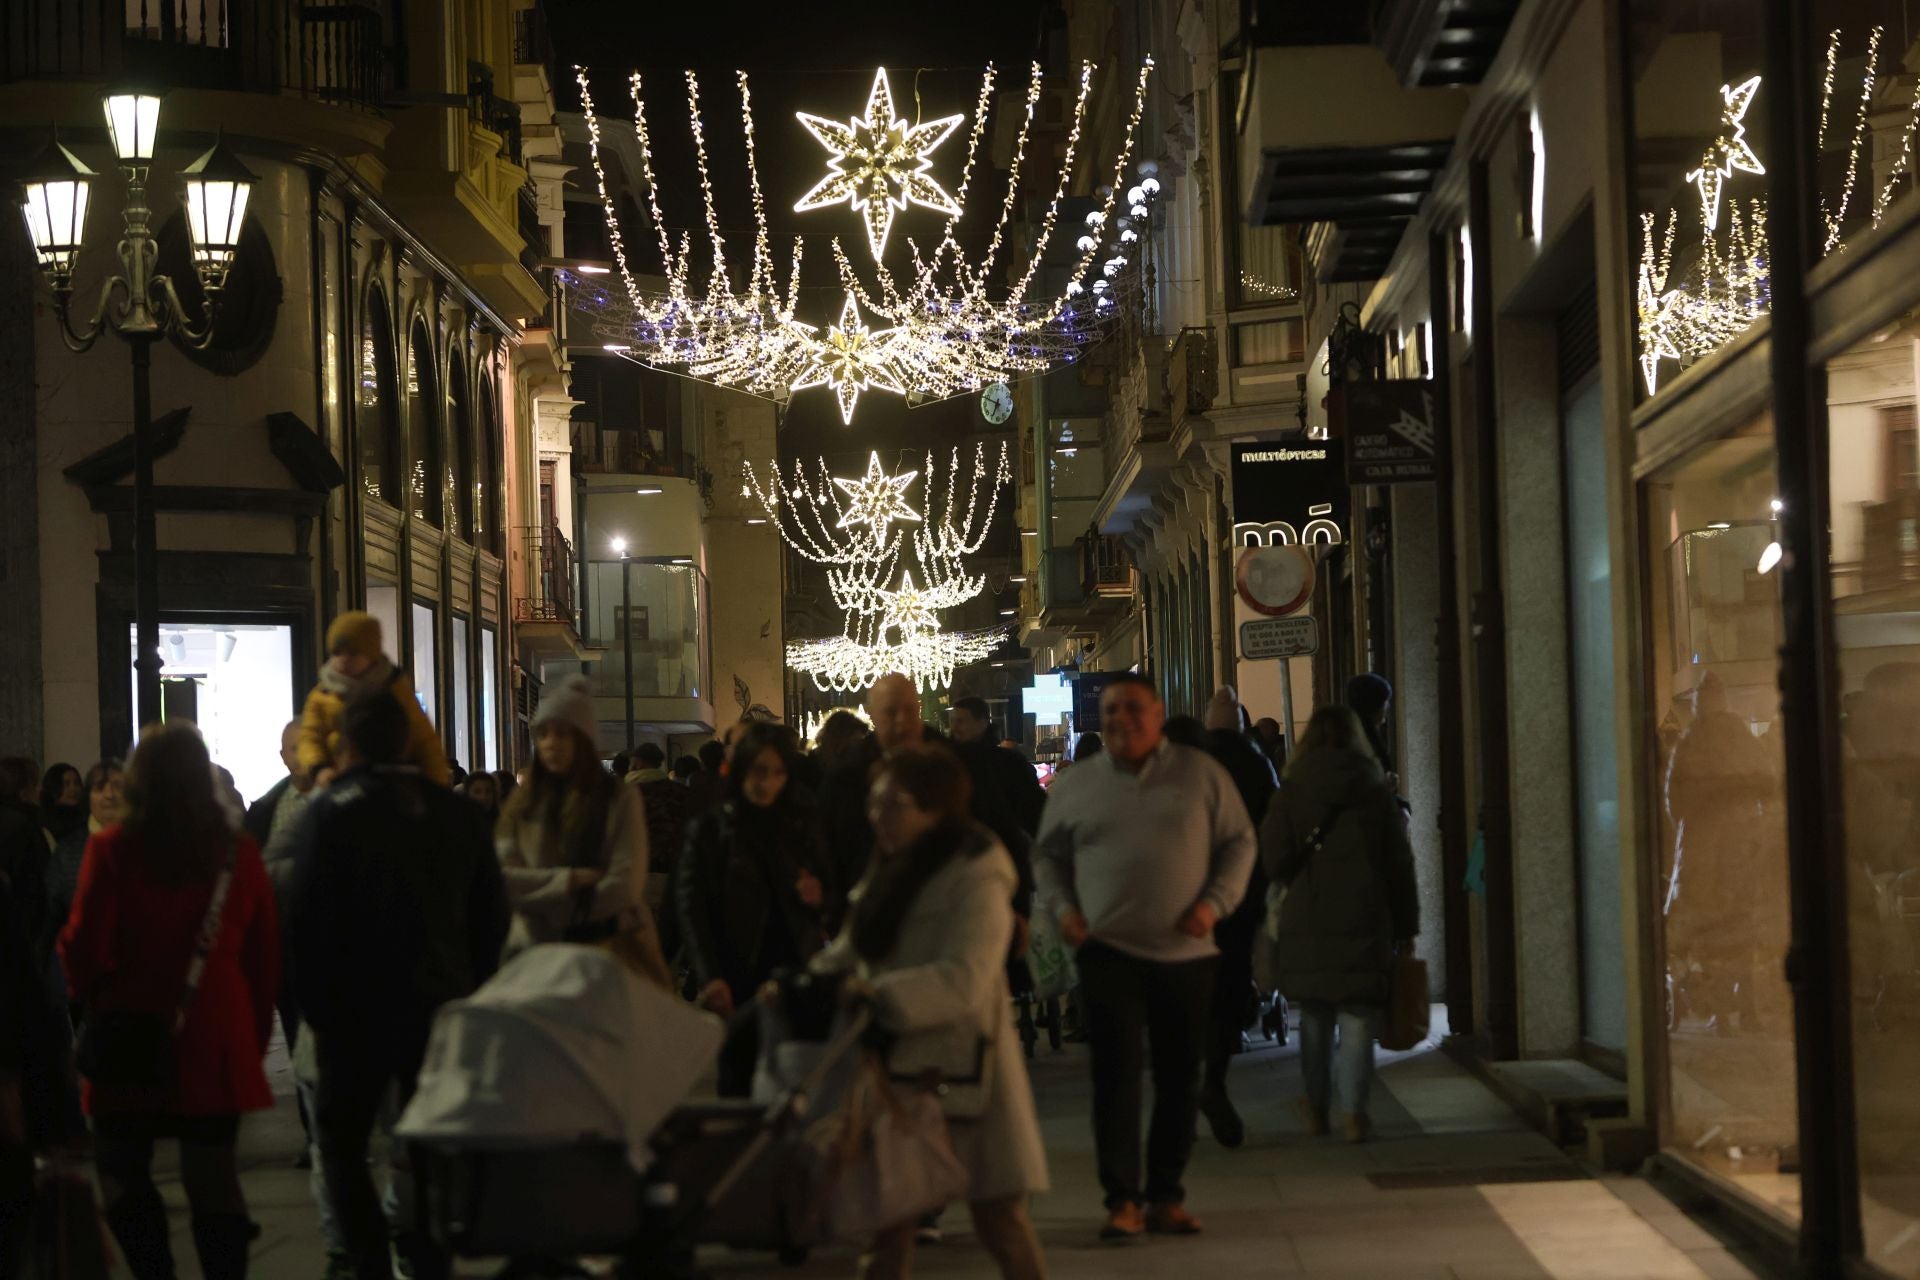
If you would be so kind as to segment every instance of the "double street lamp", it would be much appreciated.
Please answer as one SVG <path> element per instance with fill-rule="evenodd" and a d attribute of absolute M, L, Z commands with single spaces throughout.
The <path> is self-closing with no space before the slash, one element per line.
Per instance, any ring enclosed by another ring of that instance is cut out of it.
<path fill-rule="evenodd" d="M 102 99 L 109 135 L 126 183 L 123 233 L 117 247 L 121 270 L 104 282 L 91 315 L 76 329 L 71 312 L 74 272 L 82 245 L 93 180 L 98 176 L 55 139 L 23 176 L 23 213 L 40 268 L 51 290 L 63 340 L 74 352 L 86 352 L 104 332 L 112 331 L 129 343 L 133 367 L 137 726 L 157 722 L 162 716 L 158 623 L 157 543 L 153 493 L 149 358 L 153 342 L 170 336 L 196 348 L 211 341 L 220 293 L 236 252 L 252 186 L 258 180 L 221 141 L 180 172 L 193 263 L 206 299 L 198 326 L 190 319 L 171 278 L 157 271 L 159 244 L 152 230 L 146 195 L 161 102 L 159 94 L 132 89 L 110 93 Z"/>

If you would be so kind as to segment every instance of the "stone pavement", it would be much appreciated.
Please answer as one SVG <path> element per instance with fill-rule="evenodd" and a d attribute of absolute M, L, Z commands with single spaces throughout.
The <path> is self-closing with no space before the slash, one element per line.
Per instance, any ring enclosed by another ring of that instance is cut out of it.
<path fill-rule="evenodd" d="M 1632 1178 L 1591 1178 L 1544 1138 L 1524 1126 L 1481 1083 L 1437 1051 L 1385 1056 L 1375 1096 L 1377 1140 L 1359 1146 L 1305 1136 L 1293 1111 L 1299 1075 L 1293 1049 L 1264 1047 L 1235 1061 L 1231 1086 L 1249 1126 L 1249 1143 L 1237 1152 L 1224 1150 L 1202 1133 L 1189 1175 L 1189 1203 L 1208 1228 L 1198 1239 L 1102 1245 L 1093 1238 L 1100 1218 L 1083 1050 L 1071 1046 L 1052 1055 L 1043 1046 L 1033 1069 L 1055 1189 L 1035 1202 L 1035 1215 L 1055 1280 L 1186 1275 L 1493 1280 L 1728 1280 L 1762 1275 L 1648 1185 Z M 249 1204 L 263 1228 L 251 1274 L 264 1280 L 311 1280 L 321 1272 L 321 1253 L 304 1175 L 290 1168 L 299 1129 L 289 1097 L 277 1112 L 249 1120 L 242 1140 Z M 715 1280 L 836 1277 L 852 1274 L 851 1250 L 821 1250 L 802 1268 L 788 1271 L 769 1257 L 702 1251 Z M 990 1277 L 993 1267 L 971 1237 L 965 1211 L 947 1214 L 948 1240 L 918 1253 L 917 1273 L 937 1277 Z M 178 1211 L 176 1243 L 183 1280 L 197 1277 L 177 1183 L 168 1175 L 163 1189 Z M 276 1088 L 289 1089 L 276 1054 Z"/>

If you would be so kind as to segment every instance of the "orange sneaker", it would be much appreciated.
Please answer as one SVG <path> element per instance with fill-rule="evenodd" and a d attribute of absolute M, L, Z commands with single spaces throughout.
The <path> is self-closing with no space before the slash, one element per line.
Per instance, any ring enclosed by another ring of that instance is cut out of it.
<path fill-rule="evenodd" d="M 1175 1203 L 1153 1205 L 1146 1217 L 1146 1228 L 1151 1233 L 1161 1235 L 1188 1236 L 1200 1234 L 1203 1229 L 1202 1223 L 1185 1209 L 1183 1205 Z"/>
<path fill-rule="evenodd" d="M 1125 1241 L 1139 1238 L 1147 1229 L 1146 1217 L 1139 1205 L 1130 1202 L 1119 1205 L 1111 1210 L 1099 1233 L 1100 1239 L 1108 1241 Z"/>

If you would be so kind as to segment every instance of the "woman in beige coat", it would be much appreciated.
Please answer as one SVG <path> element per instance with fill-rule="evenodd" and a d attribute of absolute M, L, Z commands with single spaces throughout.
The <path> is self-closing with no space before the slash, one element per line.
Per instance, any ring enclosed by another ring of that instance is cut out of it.
<path fill-rule="evenodd" d="M 543 697 L 533 724 L 536 752 L 526 785 L 517 788 L 501 814 L 494 838 L 514 919 L 507 946 L 509 955 L 536 943 L 570 942 L 609 946 L 641 974 L 672 986 L 644 894 L 649 853 L 643 806 L 639 792 L 614 780 L 600 765 L 595 740 L 597 728 L 590 688 L 583 677 L 573 677 Z"/>
<path fill-rule="evenodd" d="M 855 989 L 870 991 L 880 1025 L 897 1036 L 886 1065 L 895 1077 L 936 1070 L 948 1083 L 942 1098 L 956 1152 L 970 1174 L 968 1198 L 977 1233 L 1008 1280 L 1043 1280 L 1044 1262 L 1027 1207 L 1027 1196 L 1048 1188 L 1045 1154 L 1005 977 L 1005 960 L 1016 928 L 1011 902 L 1019 880 L 1011 858 L 994 835 L 968 818 L 971 786 L 964 766 L 947 749 L 927 746 L 889 756 L 872 785 L 867 812 L 875 833 L 876 860 L 854 893 L 846 928 L 811 966 L 818 972 L 850 972 Z M 877 1235 L 861 1269 L 865 1278 L 904 1277 L 910 1273 L 917 1223 L 910 1220 Z"/>

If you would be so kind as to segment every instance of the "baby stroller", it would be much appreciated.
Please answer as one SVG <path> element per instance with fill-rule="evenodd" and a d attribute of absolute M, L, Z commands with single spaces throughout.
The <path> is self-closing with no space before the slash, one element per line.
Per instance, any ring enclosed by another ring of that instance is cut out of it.
<path fill-rule="evenodd" d="M 421 1229 L 459 1257 L 506 1259 L 502 1279 L 582 1275 L 579 1257 L 617 1257 L 621 1276 L 691 1276 L 694 1245 L 710 1242 L 773 1251 L 789 1262 L 802 1261 L 810 1244 L 805 1208 L 812 1150 L 799 1136 L 810 1102 L 838 1064 L 852 1057 L 867 1027 L 864 1013 L 845 1021 L 802 1078 L 767 1101 L 682 1101 L 713 1060 L 723 1035 L 720 1022 L 635 977 L 608 953 L 589 947 L 554 945 L 528 949 L 473 998 L 447 1006 L 438 1017 L 417 1092 L 395 1132 L 412 1150 Z"/>

